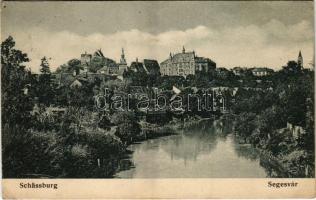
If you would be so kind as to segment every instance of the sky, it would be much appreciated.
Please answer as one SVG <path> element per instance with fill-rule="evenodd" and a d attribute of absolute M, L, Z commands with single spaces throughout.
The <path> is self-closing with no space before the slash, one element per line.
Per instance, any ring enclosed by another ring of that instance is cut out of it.
<path fill-rule="evenodd" d="M 15 39 L 17 48 L 27 53 L 31 60 L 28 66 L 35 72 L 39 72 L 40 59 L 44 56 L 50 58 L 49 62 L 53 70 L 73 58 L 79 58 L 83 52 L 93 53 L 100 48 L 105 56 L 118 61 L 123 47 L 128 63 L 136 60 L 151 59 L 157 59 L 159 63 L 168 58 L 170 52 L 175 53 L 181 52 L 183 45 L 189 51 L 195 51 L 197 55 L 210 58 L 216 62 L 218 67 L 231 68 L 237 66 L 249 67 L 262 66 L 279 69 L 290 60 L 296 60 L 300 50 L 302 51 L 305 68 L 313 60 L 314 50 L 314 10 L 312 1 L 278 1 L 274 2 L 264 1 L 243 2 L 239 1 L 203 1 L 143 2 L 134 1 L 130 2 L 46 2 L 3 2 L 1 16 L 1 37 L 2 41 L 10 35 Z"/>

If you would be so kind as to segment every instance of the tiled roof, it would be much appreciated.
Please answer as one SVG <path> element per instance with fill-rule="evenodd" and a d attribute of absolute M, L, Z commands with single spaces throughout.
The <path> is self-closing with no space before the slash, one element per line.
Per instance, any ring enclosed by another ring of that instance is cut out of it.
<path fill-rule="evenodd" d="M 130 68 L 133 70 L 135 70 L 139 72 L 145 72 L 146 70 L 144 68 L 143 64 L 140 62 L 132 62 Z"/>
<path fill-rule="evenodd" d="M 159 72 L 159 68 L 160 70 L 158 62 L 156 60 L 144 59 L 144 67 L 146 71 L 150 73 L 151 72 Z"/>
<path fill-rule="evenodd" d="M 195 56 L 194 52 L 187 52 L 185 53 L 178 53 L 172 56 L 171 59 L 169 58 L 161 63 L 162 64 L 164 64 L 170 62 L 189 62 L 194 60 Z"/>

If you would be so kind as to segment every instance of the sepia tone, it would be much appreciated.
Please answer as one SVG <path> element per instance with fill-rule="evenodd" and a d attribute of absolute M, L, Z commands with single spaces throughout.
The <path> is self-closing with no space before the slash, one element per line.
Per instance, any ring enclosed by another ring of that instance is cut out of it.
<path fill-rule="evenodd" d="M 80 188 L 78 180 L 83 181 L 96 181 L 95 188 L 102 188 L 106 183 L 108 188 L 93 195 L 83 188 L 80 194 L 96 198 L 186 198 L 233 197 L 237 190 L 232 190 L 225 195 L 221 189 L 218 193 L 207 191 L 212 187 L 258 184 L 252 187 L 271 197 L 279 197 L 280 190 L 288 191 L 288 197 L 310 197 L 316 195 L 311 185 L 315 177 L 314 95 L 314 1 L 257 1 L 241 2 L 237 1 L 169 2 L 160 1 L 150 2 L 50 2 L 41 2 L 3 2 L 1 14 L 1 102 L 2 172 L 5 198 L 36 198 L 51 197 L 59 191 L 65 192 L 60 197 L 69 198 L 73 188 Z M 121 190 L 123 197 L 117 192 L 108 193 L 121 182 L 130 186 Z M 245 193 L 245 189 L 239 188 L 244 197 L 258 197 L 253 192 Z M 143 195 L 136 195 L 137 188 L 147 188 Z M 169 189 L 183 182 L 182 187 L 174 190 Z M 34 195 L 26 191 L 38 190 Z M 68 182 L 70 190 L 65 190 Z M 186 191 L 181 195 L 181 188 Z"/>

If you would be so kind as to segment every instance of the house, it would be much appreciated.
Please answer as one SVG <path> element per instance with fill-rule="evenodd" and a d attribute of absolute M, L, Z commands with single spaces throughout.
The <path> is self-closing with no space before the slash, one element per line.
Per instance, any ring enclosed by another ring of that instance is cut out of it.
<path fill-rule="evenodd" d="M 260 77 L 270 75 L 274 72 L 272 69 L 266 68 L 254 68 L 251 70 L 254 76 L 258 76 Z"/>
<path fill-rule="evenodd" d="M 117 75 L 119 71 L 119 70 L 118 66 L 114 63 L 107 63 L 107 64 L 103 66 L 103 67 L 98 70 L 97 69 L 97 73 L 101 74 L 110 75 Z"/>
<path fill-rule="evenodd" d="M 139 62 L 138 63 L 138 58 L 136 58 L 136 61 L 131 63 L 130 68 L 132 71 L 137 72 L 143 73 L 147 73 L 145 68 L 144 67 L 143 63 Z"/>
<path fill-rule="evenodd" d="M 78 88 L 82 87 L 82 83 L 77 79 L 74 79 L 76 80 L 72 82 L 70 86 L 70 88 Z"/>
<path fill-rule="evenodd" d="M 171 52 L 169 58 L 164 61 L 160 64 L 160 72 L 162 75 L 169 76 L 181 76 L 185 77 L 189 75 L 194 75 L 199 72 L 206 73 L 207 73 L 216 68 L 216 63 L 211 60 L 212 59 L 196 56 L 196 55 L 194 51 L 190 52 L 186 52 L 184 46 L 182 52 L 183 53 L 172 54 Z"/>
<path fill-rule="evenodd" d="M 159 76 L 160 74 L 160 68 L 158 62 L 156 60 L 148 59 L 144 59 L 144 68 L 147 74 L 152 75 L 154 75 Z"/>
<path fill-rule="evenodd" d="M 242 74 L 245 70 L 244 68 L 238 67 L 234 67 L 232 70 L 233 73 L 237 76 L 241 76 Z"/>

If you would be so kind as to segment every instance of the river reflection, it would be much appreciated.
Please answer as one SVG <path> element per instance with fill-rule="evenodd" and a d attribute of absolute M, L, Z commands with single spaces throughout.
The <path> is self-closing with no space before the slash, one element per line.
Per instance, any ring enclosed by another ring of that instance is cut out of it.
<path fill-rule="evenodd" d="M 204 122 L 200 124 L 184 130 L 177 135 L 175 135 L 148 140 L 138 144 L 131 145 L 129 148 L 132 152 L 129 159 L 133 164 L 131 168 L 117 173 L 114 177 L 121 178 L 226 178 L 247 178 L 254 177 L 258 178 L 267 176 L 265 170 L 259 165 L 258 152 L 248 145 L 240 145 L 235 142 L 233 134 L 229 134 L 230 128 L 222 122 L 209 123 L 211 122 Z"/>

